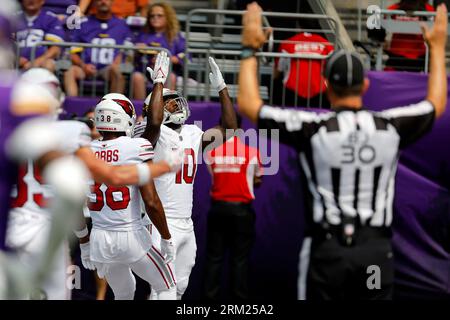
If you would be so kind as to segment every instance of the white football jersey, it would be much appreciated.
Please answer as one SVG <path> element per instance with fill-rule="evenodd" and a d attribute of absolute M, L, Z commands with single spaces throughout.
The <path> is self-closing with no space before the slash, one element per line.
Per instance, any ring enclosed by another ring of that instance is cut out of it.
<path fill-rule="evenodd" d="M 47 214 L 47 199 L 51 198 L 53 193 L 50 187 L 44 183 L 40 173 L 37 167 L 33 162 L 29 161 L 19 167 L 19 172 L 18 183 L 12 189 L 12 215 L 18 213 L 30 212 L 40 214 Z M 86 124 L 76 121 L 57 121 L 51 124 L 55 129 L 55 134 L 59 135 L 61 143 L 60 149 L 69 154 L 73 153 L 79 148 L 89 146 L 91 140 L 90 135 L 90 131 Z"/>
<path fill-rule="evenodd" d="M 164 125 L 162 125 L 159 139 L 155 147 L 155 162 L 161 155 L 163 149 L 170 148 L 176 148 L 179 144 L 184 150 L 185 157 L 184 157 L 181 170 L 176 173 L 169 173 L 154 179 L 155 186 L 164 209 L 167 218 L 190 218 L 192 213 L 193 199 L 193 186 L 198 164 L 198 154 L 201 150 L 201 146 L 203 131 L 195 125 L 183 125 L 180 134 Z M 136 126 L 135 135 L 140 136 L 143 132 L 142 126 L 145 128 L 145 121 L 140 126 Z"/>
<path fill-rule="evenodd" d="M 79 121 L 69 120 L 62 121 L 56 121 L 53 125 L 61 140 L 61 144 L 60 149 L 66 153 L 71 154 L 75 152 L 82 147 L 88 147 L 92 141 L 91 136 L 91 132 L 89 128 L 86 124 Z"/>
<path fill-rule="evenodd" d="M 19 166 L 17 184 L 13 186 L 11 193 L 11 210 L 9 216 L 8 238 L 15 239 L 10 245 L 16 247 L 22 245 L 18 242 L 25 243 L 34 236 L 34 232 L 29 232 L 31 223 L 35 232 L 40 232 L 39 222 L 50 221 L 50 213 L 48 209 L 48 202 L 53 196 L 53 191 L 51 187 L 44 182 L 37 166 L 32 161 L 29 161 Z M 55 134 L 59 136 L 60 146 L 60 150 L 69 154 L 74 152 L 79 148 L 89 146 L 91 140 L 90 135 L 90 131 L 86 124 L 76 121 L 56 121 L 52 124 Z M 27 237 L 23 231 L 28 229 Z"/>
<path fill-rule="evenodd" d="M 134 185 L 119 187 L 108 186 L 104 184 L 95 183 L 91 181 L 91 192 L 88 197 L 88 205 L 94 228 L 111 231 L 125 231 L 136 230 L 142 227 L 140 204 L 140 196 L 139 187 Z M 106 141 L 96 140 L 91 143 L 91 148 L 97 157 L 112 165 L 129 165 L 141 163 L 152 159 L 154 155 L 153 149 L 151 143 L 147 140 L 142 138 L 134 139 L 125 136 Z"/>

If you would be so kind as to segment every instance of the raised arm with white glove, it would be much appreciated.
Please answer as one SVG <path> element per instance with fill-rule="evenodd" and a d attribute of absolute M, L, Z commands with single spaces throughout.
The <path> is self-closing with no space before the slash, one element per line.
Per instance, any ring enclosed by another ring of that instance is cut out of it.
<path fill-rule="evenodd" d="M 221 106 L 221 117 L 220 126 L 227 131 L 227 140 L 228 138 L 228 134 L 234 133 L 234 130 L 238 129 L 238 123 L 236 113 L 234 109 L 233 103 L 230 96 L 225 82 L 222 74 L 217 64 L 211 56 L 209 59 L 209 63 L 212 71 L 209 75 L 211 85 L 217 90 L 219 94 L 219 98 Z M 213 128 L 207 130 L 202 137 L 202 151 L 209 145 L 211 141 L 211 137 L 216 135 Z M 231 130 L 227 130 L 228 129 L 233 129 Z"/>
<path fill-rule="evenodd" d="M 217 64 L 213 58 L 209 56 L 209 64 L 212 72 L 209 73 L 209 77 L 211 85 L 219 92 L 226 88 L 227 86 L 225 82 L 222 74 Z"/>
<path fill-rule="evenodd" d="M 154 69 L 147 67 L 147 71 L 148 71 L 153 82 L 154 83 L 161 83 L 164 85 L 169 75 L 170 59 L 165 51 L 160 51 L 162 52 L 159 52 L 156 58 Z"/>

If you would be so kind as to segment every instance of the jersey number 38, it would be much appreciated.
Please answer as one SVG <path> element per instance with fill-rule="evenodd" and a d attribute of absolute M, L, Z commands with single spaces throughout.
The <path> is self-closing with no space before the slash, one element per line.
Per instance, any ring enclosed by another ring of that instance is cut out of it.
<path fill-rule="evenodd" d="M 104 192 L 99 188 L 103 185 L 99 183 L 95 183 L 91 188 L 91 192 L 95 195 L 95 202 L 88 201 L 88 206 L 89 210 L 94 211 L 101 211 L 106 204 L 111 210 L 122 210 L 127 208 L 130 202 L 130 192 L 129 188 L 125 186 L 119 187 L 108 186 Z M 114 200 L 114 193 L 121 193 L 121 200 Z"/>

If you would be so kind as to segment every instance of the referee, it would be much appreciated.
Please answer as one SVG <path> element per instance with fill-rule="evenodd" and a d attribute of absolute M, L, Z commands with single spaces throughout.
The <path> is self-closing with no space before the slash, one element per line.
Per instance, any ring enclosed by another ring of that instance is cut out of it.
<path fill-rule="evenodd" d="M 240 112 L 265 129 L 278 129 L 281 142 L 298 150 L 301 165 L 306 177 L 311 202 L 309 218 L 310 225 L 308 236 L 303 242 L 299 281 L 299 298 L 316 300 L 345 299 L 391 299 L 393 283 L 393 261 L 390 239 L 393 208 L 394 185 L 399 151 L 416 141 L 431 129 L 435 119 L 441 116 L 445 109 L 447 97 L 447 81 L 445 65 L 445 51 L 448 19 L 446 5 L 438 6 L 434 27 L 430 30 L 423 25 L 423 35 L 430 49 L 430 70 L 427 96 L 425 100 L 413 105 L 376 112 L 364 110 L 361 97 L 370 85 L 365 77 L 362 63 L 357 54 L 339 51 L 332 55 L 326 66 L 327 92 L 333 112 L 322 114 L 264 106 L 258 92 L 256 51 L 265 42 L 266 36 L 261 27 L 261 9 L 255 2 L 248 6 L 243 19 L 244 28 L 242 38 L 243 47 L 239 83 L 238 105 Z M 380 286 L 374 288 L 368 285 L 369 270 L 378 270 Z"/>

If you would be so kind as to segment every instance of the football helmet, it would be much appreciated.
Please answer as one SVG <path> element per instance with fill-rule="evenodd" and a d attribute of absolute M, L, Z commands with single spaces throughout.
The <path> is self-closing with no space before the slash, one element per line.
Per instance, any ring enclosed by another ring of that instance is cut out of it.
<path fill-rule="evenodd" d="M 62 105 L 65 99 L 65 95 L 62 90 L 59 79 L 52 73 L 46 69 L 42 68 L 33 68 L 21 74 L 20 80 L 26 83 L 34 85 L 43 90 L 38 90 L 36 94 L 41 95 L 51 101 L 51 114 L 56 117 L 63 112 Z"/>
<path fill-rule="evenodd" d="M 136 114 L 134 106 L 130 100 L 125 95 L 113 93 L 104 96 L 95 108 L 95 123 L 98 131 L 120 132 L 124 132 L 128 137 L 132 136 L 133 129 L 136 122 Z"/>
<path fill-rule="evenodd" d="M 187 119 L 189 118 L 190 114 L 190 110 L 186 99 L 177 91 L 164 88 L 163 90 L 164 112 L 163 124 L 173 123 L 176 124 L 184 124 Z M 144 102 L 144 110 L 147 111 L 149 107 L 152 93 L 150 93 L 146 98 Z M 173 100 L 176 104 L 176 108 L 172 113 L 167 110 L 168 103 Z"/>
<path fill-rule="evenodd" d="M 103 100 L 109 99 L 114 100 L 123 100 L 127 102 L 133 106 L 134 109 L 134 106 L 130 99 L 124 95 L 119 93 L 110 93 L 105 95 L 100 99 Z"/>

